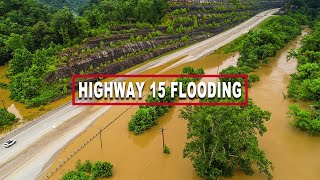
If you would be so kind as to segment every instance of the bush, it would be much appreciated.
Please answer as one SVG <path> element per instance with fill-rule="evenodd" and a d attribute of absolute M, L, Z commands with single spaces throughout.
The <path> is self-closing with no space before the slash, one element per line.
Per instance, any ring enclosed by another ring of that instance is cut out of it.
<path fill-rule="evenodd" d="M 175 33 L 174 32 L 174 30 L 173 26 L 169 25 L 166 30 L 166 33 L 171 34 Z"/>
<path fill-rule="evenodd" d="M 171 153 L 170 148 L 166 145 L 165 144 L 163 151 L 164 154 L 170 154 Z"/>
<path fill-rule="evenodd" d="M 92 176 L 95 178 L 110 178 L 112 175 L 112 171 L 113 165 L 110 163 L 108 162 L 104 162 L 98 161 L 94 163 L 92 167 Z"/>
<path fill-rule="evenodd" d="M 8 87 L 8 85 L 6 83 L 0 82 L 0 88 L 3 89 L 7 89 Z"/>
<path fill-rule="evenodd" d="M 88 180 L 89 178 L 89 177 L 85 172 L 79 171 L 70 171 L 66 173 L 66 175 L 65 173 L 61 179 L 62 180 Z"/>
<path fill-rule="evenodd" d="M 112 175 L 112 170 L 113 166 L 111 163 L 107 162 L 98 161 L 93 164 L 88 160 L 84 161 L 86 162 L 82 164 L 80 160 L 78 160 L 76 164 L 76 171 L 70 171 L 63 176 L 62 179 L 63 180 L 86 180 L 91 179 L 110 178 Z"/>
<path fill-rule="evenodd" d="M 90 161 L 88 160 L 86 160 L 84 164 L 81 164 L 81 162 L 79 159 L 76 164 L 76 168 L 78 171 L 82 171 L 87 173 L 91 173 L 92 171 L 92 165 Z"/>
<path fill-rule="evenodd" d="M 7 125 L 12 125 L 16 118 L 15 115 L 9 112 L 5 109 L 4 108 L 0 108 L 0 128 Z"/>
<path fill-rule="evenodd" d="M 298 128 L 309 133 L 311 135 L 319 135 L 320 133 L 320 116 L 319 109 L 317 114 L 316 111 L 312 112 L 307 110 L 303 110 L 301 109 L 296 105 L 291 105 L 289 108 L 290 110 L 288 114 L 294 117 L 293 125 Z"/>
<path fill-rule="evenodd" d="M 145 130 L 149 129 L 153 126 L 157 125 L 157 112 L 155 107 L 147 107 L 143 106 L 145 107 L 140 107 L 139 109 L 129 122 L 128 127 L 129 127 L 129 131 L 131 131 L 136 135 L 142 134 Z"/>
<path fill-rule="evenodd" d="M 185 35 L 181 37 L 181 41 L 186 42 L 188 39 L 188 35 Z"/>
<path fill-rule="evenodd" d="M 139 135 L 143 133 L 145 131 L 158 124 L 157 119 L 164 114 L 169 111 L 170 106 L 141 106 L 136 113 L 128 123 L 128 127 L 129 131 L 132 131 L 135 135 Z M 161 99 L 158 97 L 154 98 L 150 95 L 147 96 L 146 101 L 147 102 L 172 102 L 176 100 L 172 99 L 170 93 L 171 91 L 169 87 L 165 88 L 166 93 L 165 97 Z M 204 74 L 204 70 L 201 68 L 195 70 L 191 67 L 185 67 L 182 72 L 184 74 Z M 199 80 L 199 78 L 179 78 L 175 81 L 184 83 L 183 84 L 183 91 L 186 91 L 187 84 L 190 82 Z"/>

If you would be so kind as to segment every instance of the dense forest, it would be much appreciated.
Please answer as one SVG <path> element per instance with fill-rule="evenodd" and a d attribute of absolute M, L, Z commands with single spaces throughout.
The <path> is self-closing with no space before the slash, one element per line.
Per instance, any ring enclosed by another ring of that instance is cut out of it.
<path fill-rule="evenodd" d="M 43 3 L 44 4 L 51 6 L 58 9 L 62 9 L 62 8 L 66 7 L 72 10 L 76 13 L 82 12 L 80 11 L 88 4 L 89 0 L 38 0 L 38 1 Z"/>
<path fill-rule="evenodd" d="M 111 24 L 123 23 L 127 22 L 127 19 L 118 19 L 118 17 L 133 17 L 132 14 L 124 15 L 124 13 L 133 12 L 139 12 L 135 14 L 146 14 L 150 16 L 136 16 L 137 21 L 155 23 L 164 15 L 167 7 L 167 1 L 163 0 L 145 1 L 141 1 L 137 4 L 132 4 L 131 1 L 125 1 L 129 3 L 128 6 L 120 6 L 124 1 L 100 1 L 99 4 L 86 7 L 83 16 L 77 16 L 69 9 L 65 7 L 58 10 L 32 0 L 24 1 L 7 1 L 2 1 L 0 23 L 0 48 L 1 60 L 0 64 L 6 63 L 10 60 L 9 64 L 8 75 L 11 81 L 9 88 L 11 92 L 11 98 L 17 101 L 27 103 L 29 107 L 38 106 L 46 101 L 56 99 L 67 93 L 66 87 L 66 83 L 57 82 L 54 87 L 40 88 L 49 86 L 43 80 L 47 72 L 55 71 L 58 61 L 57 54 L 63 48 L 82 41 L 86 38 L 99 34 L 99 30 L 95 31 L 99 23 L 102 27 L 102 31 L 106 32 Z M 149 9 L 155 7 L 159 8 L 155 11 Z M 32 99 L 42 94 L 42 96 L 35 100 Z M 93 21 L 93 17 L 98 18 Z M 103 7 L 107 8 L 102 11 Z M 106 9 L 109 9 L 107 14 Z"/>
<path fill-rule="evenodd" d="M 83 9 L 83 16 L 77 16 L 68 8 L 64 6 L 62 9 L 56 9 L 33 0 L 21 1 L 1 0 L 0 19 L 0 53 L 1 57 L 0 64 L 8 62 L 12 57 L 16 49 L 25 49 L 33 53 L 38 49 L 52 47 L 49 45 L 59 44 L 68 46 L 82 41 L 83 39 L 97 34 L 91 31 L 99 26 L 104 26 L 104 32 L 110 24 L 108 23 L 120 23 L 132 21 L 137 22 L 143 22 L 156 23 L 162 18 L 167 9 L 167 1 L 163 0 L 145 1 L 141 0 L 137 2 L 127 0 L 111 1 L 109 0 L 101 1 L 97 4 L 92 3 Z M 54 1 L 49 1 L 53 3 Z"/>
<path fill-rule="evenodd" d="M 26 107 L 37 107 L 58 99 L 70 93 L 70 79 L 73 74 L 102 73 L 109 73 L 114 74 L 150 59 L 184 46 L 203 40 L 238 24 L 264 10 L 283 6 L 283 1 L 266 1 L 254 0 L 243 3 L 215 3 L 192 5 L 187 5 L 183 3 L 170 3 L 166 0 L 112 0 L 90 1 L 77 12 L 67 7 L 59 8 L 33 0 L 21 1 L 2 0 L 0 12 L 0 46 L 1 64 L 8 63 L 8 76 L 11 84 L 2 84 L 11 91 L 10 98 L 26 104 Z"/>

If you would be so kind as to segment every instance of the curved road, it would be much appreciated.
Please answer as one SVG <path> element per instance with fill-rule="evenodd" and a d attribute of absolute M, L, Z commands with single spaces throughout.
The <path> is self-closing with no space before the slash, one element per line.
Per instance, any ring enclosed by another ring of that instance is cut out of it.
<path fill-rule="evenodd" d="M 27 179 L 35 179 L 52 156 L 70 141 L 89 126 L 97 118 L 108 110 L 111 106 L 97 106 L 93 107 L 83 106 L 73 106 L 69 103 L 60 107 L 30 124 L 6 136 L 5 139 L 0 140 L 1 143 L 8 139 L 13 139 L 18 140 L 16 144 L 9 148 L 4 148 L 2 143 L 0 147 L 0 179 L 22 179 L 27 177 Z M 211 53 L 215 50 L 229 43 L 247 32 L 265 20 L 280 9 L 272 9 L 261 13 L 255 16 L 241 24 L 229 30 L 203 41 L 183 49 L 157 59 L 131 71 L 127 74 L 138 74 L 153 68 L 167 63 L 178 58 L 185 57 L 158 73 L 163 72 L 183 63 L 196 60 Z M 117 81 L 122 80 L 117 78 Z"/>

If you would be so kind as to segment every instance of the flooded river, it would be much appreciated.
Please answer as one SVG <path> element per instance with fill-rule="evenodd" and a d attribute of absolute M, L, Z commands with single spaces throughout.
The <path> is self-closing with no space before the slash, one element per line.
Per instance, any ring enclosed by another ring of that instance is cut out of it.
<path fill-rule="evenodd" d="M 174 107 L 164 116 L 158 119 L 159 124 L 140 136 L 136 136 L 129 132 L 127 124 L 133 114 L 137 111 L 138 107 L 117 106 L 112 108 L 100 117 L 90 128 L 75 139 L 63 150 L 55 157 L 52 166 L 47 169 L 50 172 L 69 156 L 73 151 L 99 131 L 99 129 L 117 117 L 127 109 L 129 109 L 122 115 L 110 126 L 106 130 L 102 131 L 102 149 L 99 136 L 89 143 L 55 173 L 49 178 L 54 179 L 58 179 L 65 173 L 70 170 L 74 169 L 77 160 L 106 161 L 111 162 L 114 166 L 113 170 L 114 176 L 110 179 L 128 179 L 132 180 L 139 179 L 147 179 L 159 180 L 166 179 L 178 179 L 189 180 L 200 179 L 194 170 L 191 161 L 182 157 L 182 153 L 186 140 L 186 121 L 179 118 L 179 109 L 182 107 Z M 289 100 L 283 98 L 283 93 L 285 93 L 290 79 L 290 75 L 296 71 L 296 61 L 286 62 L 286 55 L 289 50 L 299 46 L 299 39 L 294 40 L 285 48 L 280 51 L 275 58 L 272 59 L 270 64 L 264 65 L 256 71 L 259 75 L 261 80 L 253 85 L 249 92 L 249 97 L 254 99 L 255 103 L 263 109 L 270 111 L 272 114 L 271 120 L 266 124 L 268 131 L 263 137 L 259 138 L 260 146 L 266 152 L 267 156 L 273 163 L 275 167 L 274 173 L 274 179 L 318 179 L 320 176 L 319 160 L 318 156 L 320 152 L 320 138 L 316 137 L 311 137 L 295 129 L 287 124 L 290 120 L 286 114 L 288 110 Z M 194 62 L 192 62 L 169 70 L 164 74 L 179 74 L 185 65 L 189 65 L 196 68 L 201 67 L 205 69 L 206 74 L 216 74 L 218 71 L 231 65 L 235 65 L 239 56 L 237 53 L 227 55 L 218 52 Z M 165 128 L 165 142 L 171 150 L 171 155 L 166 155 L 162 153 L 162 142 L 160 130 L 161 126 Z M 251 176 L 247 176 L 239 172 L 232 179 L 266 179 L 266 177 L 258 174 Z M 158 72 L 166 66 L 162 66 L 151 70 L 144 74 L 153 74 Z"/>

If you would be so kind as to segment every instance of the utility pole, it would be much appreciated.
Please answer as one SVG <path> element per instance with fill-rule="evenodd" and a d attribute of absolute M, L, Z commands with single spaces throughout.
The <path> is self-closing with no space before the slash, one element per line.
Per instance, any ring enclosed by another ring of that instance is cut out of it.
<path fill-rule="evenodd" d="M 4 102 L 4 100 L 2 100 L 3 108 L 6 109 Z"/>
<path fill-rule="evenodd" d="M 163 151 L 165 149 L 165 145 L 164 136 L 164 128 L 162 126 L 161 131 L 162 135 L 162 139 Z"/>
<path fill-rule="evenodd" d="M 101 150 L 102 148 L 102 133 L 101 135 L 102 129 L 100 127 L 100 138 Z"/>

